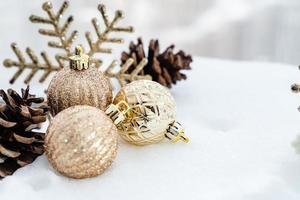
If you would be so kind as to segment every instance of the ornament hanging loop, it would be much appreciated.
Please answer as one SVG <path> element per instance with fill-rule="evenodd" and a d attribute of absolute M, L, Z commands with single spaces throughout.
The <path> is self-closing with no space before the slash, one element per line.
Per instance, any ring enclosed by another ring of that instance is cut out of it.
<path fill-rule="evenodd" d="M 124 101 L 120 101 L 120 102 L 115 105 L 116 104 L 112 104 L 106 109 L 105 113 L 111 118 L 115 125 L 117 125 L 123 121 L 124 121 L 125 117 L 125 115 L 130 109 L 129 105 Z"/>
<path fill-rule="evenodd" d="M 69 58 L 70 60 L 70 68 L 72 69 L 79 70 L 88 69 L 89 67 L 89 56 L 83 53 L 83 49 L 79 44 L 75 49 L 75 55 L 74 55 Z"/>
<path fill-rule="evenodd" d="M 175 143 L 179 141 L 180 140 L 186 143 L 190 142 L 189 141 L 189 138 L 185 136 L 185 133 L 182 125 L 179 123 L 175 121 L 174 122 L 170 124 L 165 134 L 166 138 L 167 138 Z"/>

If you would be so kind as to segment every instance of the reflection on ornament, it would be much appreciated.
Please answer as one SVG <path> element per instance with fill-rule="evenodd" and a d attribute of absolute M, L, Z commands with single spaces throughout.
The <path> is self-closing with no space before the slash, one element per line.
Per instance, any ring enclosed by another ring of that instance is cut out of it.
<path fill-rule="evenodd" d="M 128 104 L 124 101 L 121 101 L 116 104 L 117 105 L 112 104 L 106 109 L 105 114 L 106 114 L 111 118 L 115 125 L 117 125 L 124 121 L 125 119 L 125 115 L 129 110 L 130 109 Z"/>
<path fill-rule="evenodd" d="M 146 80 L 138 80 L 140 81 L 135 81 L 123 87 L 116 96 L 113 102 L 114 105 L 120 105 L 120 103 L 128 105 L 129 109 L 126 113 L 123 121 L 117 125 L 118 130 L 121 137 L 128 142 L 137 145 L 145 145 L 159 142 L 166 137 L 175 142 L 179 140 L 186 142 L 188 142 L 188 138 L 184 137 L 184 132 L 180 124 L 176 120 L 176 105 L 174 100 L 167 88 L 164 87 L 158 83 Z"/>

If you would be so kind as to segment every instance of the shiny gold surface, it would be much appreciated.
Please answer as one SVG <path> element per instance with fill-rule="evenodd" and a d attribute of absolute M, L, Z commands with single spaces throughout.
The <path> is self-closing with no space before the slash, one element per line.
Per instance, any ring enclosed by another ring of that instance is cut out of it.
<path fill-rule="evenodd" d="M 117 126 L 119 133 L 122 138 L 130 143 L 137 145 L 145 145 L 159 142 L 165 138 L 165 134 L 170 124 L 175 121 L 176 115 L 176 106 L 175 102 L 168 89 L 155 82 L 151 81 L 143 80 L 138 80 L 140 81 L 135 81 L 123 87 L 120 91 L 115 98 L 113 103 L 117 104 L 122 101 L 125 101 L 130 107 L 130 111 L 126 115 L 125 120 Z"/>
<path fill-rule="evenodd" d="M 83 49 L 82 47 L 78 45 L 75 49 L 75 55 L 73 55 L 69 57 L 70 63 L 70 68 L 77 70 L 81 70 L 88 69 L 89 67 L 89 56 L 85 54 L 84 55 Z"/>

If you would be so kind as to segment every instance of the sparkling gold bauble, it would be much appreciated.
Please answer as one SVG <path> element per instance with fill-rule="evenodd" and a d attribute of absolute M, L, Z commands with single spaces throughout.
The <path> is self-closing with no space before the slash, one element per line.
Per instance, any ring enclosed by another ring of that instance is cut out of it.
<path fill-rule="evenodd" d="M 57 114 L 52 120 L 46 134 L 45 143 L 45 150 L 48 160 L 55 169 L 62 174 L 68 177 L 79 179 L 93 177 L 99 175 L 104 172 L 104 170 L 110 166 L 116 156 L 118 143 L 118 139 L 117 130 L 110 118 L 106 116 L 104 112 L 94 107 L 88 106 L 73 106 Z"/>
<path fill-rule="evenodd" d="M 70 58 L 70 67 L 66 67 L 60 70 L 55 76 L 50 83 L 48 90 L 48 104 L 50 107 L 51 114 L 54 116 L 61 111 L 69 107 L 77 105 L 88 105 L 96 107 L 104 111 L 108 105 L 112 102 L 112 91 L 110 83 L 103 73 L 99 71 L 96 67 L 89 67 L 89 64 L 87 55 L 82 55 L 82 51 L 79 49 L 75 49 L 78 51 L 77 55 Z"/>
<path fill-rule="evenodd" d="M 130 109 L 126 114 L 125 120 L 117 126 L 119 133 L 122 138 L 130 143 L 137 145 L 145 145 L 149 144 L 156 143 L 164 139 L 167 130 L 170 124 L 174 122 L 176 117 L 176 105 L 174 100 L 167 88 L 164 87 L 158 83 L 152 81 L 144 80 L 138 80 L 140 81 L 135 81 L 123 87 L 120 91 L 116 96 L 114 100 L 113 104 L 117 104 L 123 101 L 129 105 Z"/>

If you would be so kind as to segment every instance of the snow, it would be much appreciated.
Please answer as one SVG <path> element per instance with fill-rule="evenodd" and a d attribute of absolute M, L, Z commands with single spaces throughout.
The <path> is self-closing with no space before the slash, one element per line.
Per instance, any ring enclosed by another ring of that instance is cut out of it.
<path fill-rule="evenodd" d="M 48 200 L 59 199 L 71 200 L 128 199 L 133 200 L 148 199 L 163 200 L 168 199 L 235 200 L 263 200 L 267 199 L 278 200 L 286 199 L 295 200 L 300 199 L 300 158 L 292 147 L 292 143 L 300 132 L 300 114 L 297 110 L 299 103 L 299 97 L 290 91 L 290 85 L 295 82 L 300 82 L 300 73 L 295 66 L 267 63 L 239 62 L 197 58 L 193 64 L 193 70 L 188 72 L 188 80 L 180 83 L 171 90 L 178 104 L 178 119 L 186 126 L 186 133 L 190 138 L 190 144 L 173 144 L 167 141 L 160 144 L 143 147 L 132 146 L 121 141 L 118 155 L 113 165 L 102 175 L 96 178 L 83 180 L 74 180 L 63 177 L 55 172 L 49 165 L 45 156 L 41 156 L 34 163 L 19 170 L 13 176 L 6 178 L 0 182 L 0 200 L 11 200 L 24 198 L 33 200 L 38 199 Z"/>

